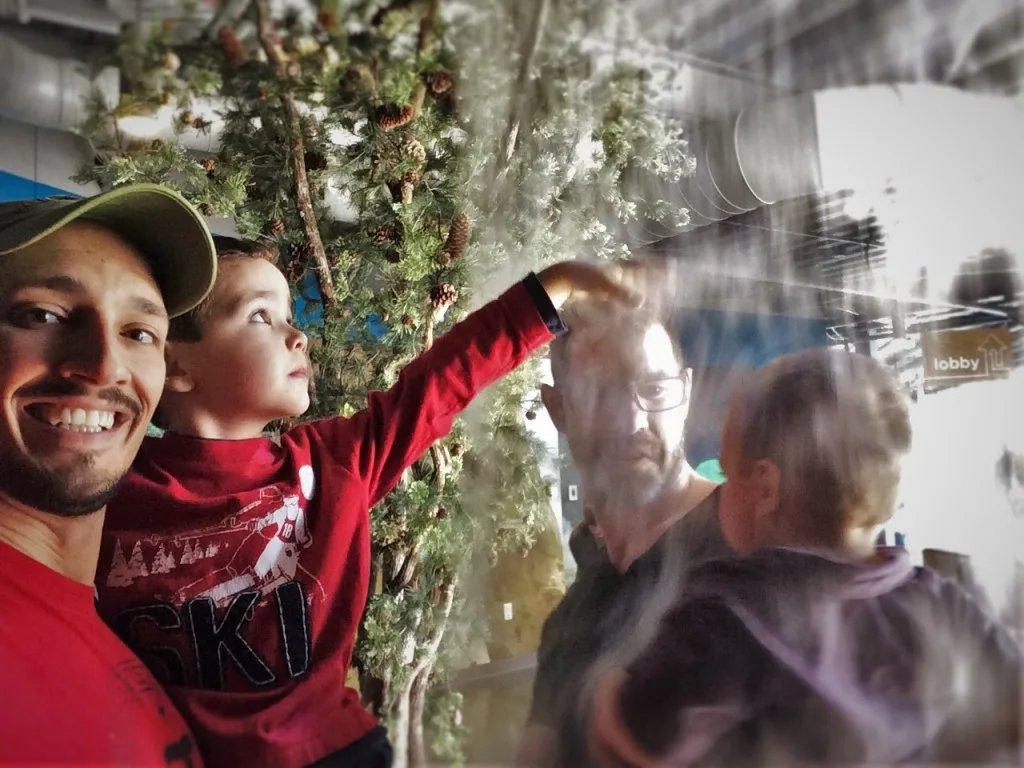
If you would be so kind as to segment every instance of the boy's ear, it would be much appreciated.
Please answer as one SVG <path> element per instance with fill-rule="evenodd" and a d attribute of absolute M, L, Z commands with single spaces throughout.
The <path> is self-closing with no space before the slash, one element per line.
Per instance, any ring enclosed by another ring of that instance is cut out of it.
<path fill-rule="evenodd" d="M 781 507 L 781 471 L 775 463 L 766 459 L 760 459 L 753 462 L 750 471 L 753 502 L 755 514 L 759 517 L 771 516 Z"/>
<path fill-rule="evenodd" d="M 193 391 L 195 384 L 193 379 L 187 371 L 181 355 L 176 353 L 175 345 L 169 342 L 165 348 L 166 372 L 165 391 L 181 394 Z"/>
<path fill-rule="evenodd" d="M 542 384 L 540 390 L 542 402 L 557 430 L 564 434 L 564 407 L 561 392 L 555 388 L 547 384 Z"/>

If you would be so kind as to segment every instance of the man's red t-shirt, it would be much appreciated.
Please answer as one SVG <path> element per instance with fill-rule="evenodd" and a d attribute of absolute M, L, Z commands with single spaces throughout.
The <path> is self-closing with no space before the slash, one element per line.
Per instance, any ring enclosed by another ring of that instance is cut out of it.
<path fill-rule="evenodd" d="M 201 768 L 202 764 L 194 741 L 181 717 L 149 671 L 97 616 L 92 588 L 69 579 L 6 544 L 0 542 L 0 695 L 3 715 L 0 719 L 0 765 L 127 766 L 170 768 Z"/>
<path fill-rule="evenodd" d="M 284 434 L 279 445 L 267 438 L 220 442 L 170 434 L 146 441 L 120 496 L 109 507 L 97 578 L 101 614 L 161 679 L 193 729 L 207 765 L 288 768 L 308 765 L 358 740 L 377 724 L 345 682 L 357 631 L 368 595 L 370 566 L 369 510 L 393 488 L 402 474 L 436 439 L 450 432 L 453 420 L 483 388 L 522 363 L 536 348 L 552 339 L 550 302 L 534 277 L 466 318 L 406 367 L 391 390 L 371 394 L 367 408 L 349 419 L 339 418 L 300 425 Z"/>

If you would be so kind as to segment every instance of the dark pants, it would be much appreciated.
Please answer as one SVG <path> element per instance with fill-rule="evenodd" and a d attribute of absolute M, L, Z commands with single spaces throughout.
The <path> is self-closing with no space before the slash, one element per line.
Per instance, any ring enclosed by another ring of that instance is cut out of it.
<path fill-rule="evenodd" d="M 382 726 L 378 726 L 353 743 L 309 766 L 309 768 L 391 768 L 393 755 L 392 747 L 388 739 L 386 729 Z"/>

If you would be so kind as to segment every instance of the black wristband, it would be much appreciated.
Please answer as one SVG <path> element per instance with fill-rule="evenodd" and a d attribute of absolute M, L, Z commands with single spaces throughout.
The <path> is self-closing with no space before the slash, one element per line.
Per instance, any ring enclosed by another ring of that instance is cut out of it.
<path fill-rule="evenodd" d="M 542 283 L 534 272 L 530 272 L 522 281 L 549 331 L 556 336 L 560 336 L 566 333 L 568 329 L 562 319 L 558 311 L 554 306 Z"/>

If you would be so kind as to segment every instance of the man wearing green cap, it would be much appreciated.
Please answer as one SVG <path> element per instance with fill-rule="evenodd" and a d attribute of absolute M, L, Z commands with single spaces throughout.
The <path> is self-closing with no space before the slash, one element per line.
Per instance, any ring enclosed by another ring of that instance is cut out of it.
<path fill-rule="evenodd" d="M 0 720 L 0 764 L 198 766 L 202 764 L 186 726 L 144 666 L 96 616 L 93 584 L 105 507 L 131 465 L 163 389 L 165 370 L 163 347 L 170 318 L 197 305 L 213 284 L 216 266 L 210 234 L 198 212 L 176 194 L 155 185 L 137 185 L 82 199 L 61 198 L 0 204 L 0 694 L 5 714 Z"/>

